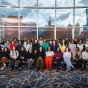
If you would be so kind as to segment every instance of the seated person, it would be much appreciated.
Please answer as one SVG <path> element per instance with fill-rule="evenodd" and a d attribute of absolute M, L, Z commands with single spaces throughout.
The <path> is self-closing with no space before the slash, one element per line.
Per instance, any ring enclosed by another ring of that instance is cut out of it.
<path fill-rule="evenodd" d="M 57 52 L 56 50 L 54 57 L 55 57 L 55 59 L 57 70 L 58 72 L 59 70 L 63 56 L 63 54 L 60 49 L 61 48 L 57 48 Z"/>
<path fill-rule="evenodd" d="M 86 69 L 87 65 L 86 67 L 88 60 L 88 47 L 86 47 L 86 50 L 82 52 L 83 65 L 83 69 L 85 73 L 87 70 Z"/>
<path fill-rule="evenodd" d="M 27 54 L 27 58 L 28 68 L 29 70 L 32 69 L 34 61 L 34 54 L 32 48 L 29 48 Z"/>
<path fill-rule="evenodd" d="M 43 72 L 44 66 L 45 53 L 42 47 L 40 47 L 39 50 L 38 54 L 38 58 L 36 62 L 36 69 L 39 70 L 39 65 L 41 70 L 42 69 Z"/>
<path fill-rule="evenodd" d="M 19 53 L 19 62 L 20 60 L 19 66 L 21 70 L 22 66 L 26 64 L 26 52 L 24 47 L 21 47 L 21 49 Z"/>
<path fill-rule="evenodd" d="M 6 62 L 9 58 L 9 56 L 10 52 L 9 52 L 8 48 L 5 47 L 2 52 L 1 56 L 2 66 L 1 70 L 3 70 L 6 66 Z"/>
<path fill-rule="evenodd" d="M 52 51 L 50 46 L 49 46 L 47 51 L 45 52 L 46 56 L 45 60 L 46 68 L 49 72 L 50 71 L 52 67 L 53 58 L 54 56 L 54 52 Z"/>
<path fill-rule="evenodd" d="M 11 66 L 11 70 L 15 69 L 14 68 L 15 62 L 17 60 L 19 55 L 18 51 L 17 51 L 15 46 L 14 45 L 11 51 L 10 50 L 10 54 Z"/>
<path fill-rule="evenodd" d="M 73 60 L 75 63 L 75 67 L 78 69 L 79 73 L 82 69 L 82 59 L 81 52 L 80 52 L 78 47 L 76 47 L 75 52 L 73 54 Z"/>

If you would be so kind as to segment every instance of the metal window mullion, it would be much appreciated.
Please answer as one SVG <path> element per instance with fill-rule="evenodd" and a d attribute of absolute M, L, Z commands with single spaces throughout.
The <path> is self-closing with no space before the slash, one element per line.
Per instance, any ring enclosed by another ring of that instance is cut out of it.
<path fill-rule="evenodd" d="M 55 25 L 54 34 L 54 38 L 56 41 L 56 0 L 55 1 Z"/>
<path fill-rule="evenodd" d="M 38 39 L 38 0 L 37 1 L 37 41 Z"/>
<path fill-rule="evenodd" d="M 73 4 L 74 2 L 73 14 L 73 23 L 72 34 L 72 39 L 74 39 L 75 35 L 75 0 L 74 0 Z"/>
<path fill-rule="evenodd" d="M 20 0 L 18 0 L 18 7 L 19 5 L 18 14 L 18 38 L 20 41 Z"/>

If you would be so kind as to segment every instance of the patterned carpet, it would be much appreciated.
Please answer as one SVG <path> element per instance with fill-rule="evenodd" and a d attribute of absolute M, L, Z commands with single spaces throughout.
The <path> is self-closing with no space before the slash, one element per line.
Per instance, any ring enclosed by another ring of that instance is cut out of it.
<path fill-rule="evenodd" d="M 76 70 L 74 71 L 69 72 L 65 71 L 56 72 L 55 70 L 50 70 L 52 71 L 48 72 L 46 70 L 42 73 L 43 72 L 37 72 L 33 70 L 29 70 L 15 71 L 11 71 L 7 69 L 3 70 L 5 71 L 0 71 L 0 88 L 88 88 L 88 73 L 84 74 L 85 73 L 78 73 Z"/>

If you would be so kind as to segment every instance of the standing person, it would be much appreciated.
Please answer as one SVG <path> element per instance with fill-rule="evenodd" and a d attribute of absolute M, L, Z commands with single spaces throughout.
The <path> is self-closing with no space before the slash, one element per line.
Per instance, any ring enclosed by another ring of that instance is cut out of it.
<path fill-rule="evenodd" d="M 69 38 L 67 37 L 65 38 L 65 42 L 68 48 L 69 45 Z"/>
<path fill-rule="evenodd" d="M 43 43 L 43 38 L 44 37 L 40 36 L 38 41 L 40 45 Z"/>
<path fill-rule="evenodd" d="M 81 52 L 83 51 L 84 47 L 84 45 L 82 40 L 81 38 L 78 42 L 77 46 Z"/>
<path fill-rule="evenodd" d="M 3 50 L 5 42 L 3 38 L 1 41 L 1 49 Z"/>
<path fill-rule="evenodd" d="M 8 60 L 10 56 L 9 57 L 10 53 L 7 47 L 5 47 L 2 52 L 1 56 L 2 66 L 1 70 L 5 70 L 4 69 L 6 66 L 6 61 Z"/>
<path fill-rule="evenodd" d="M 10 41 L 8 39 L 4 45 L 4 47 L 7 47 L 10 51 Z"/>
<path fill-rule="evenodd" d="M 84 45 L 84 52 L 88 46 L 88 40 L 86 40 L 86 43 Z"/>
<path fill-rule="evenodd" d="M 57 69 L 58 72 L 59 70 L 63 56 L 63 54 L 60 49 L 61 48 L 57 48 L 57 51 L 56 51 L 54 56 L 55 58 Z"/>
<path fill-rule="evenodd" d="M 24 46 L 27 52 L 29 49 L 30 48 L 32 48 L 32 44 L 30 40 L 27 40 L 27 44 Z"/>
<path fill-rule="evenodd" d="M 19 40 L 17 45 L 17 49 L 19 53 L 21 51 L 21 47 L 23 47 L 22 42 L 23 41 Z"/>
<path fill-rule="evenodd" d="M 14 68 L 15 62 L 17 60 L 19 55 L 18 51 L 17 51 L 15 46 L 14 45 L 11 51 L 10 50 L 10 54 L 11 66 L 11 70 L 15 69 Z"/>
<path fill-rule="evenodd" d="M 80 52 L 78 47 L 76 47 L 75 52 L 73 54 L 73 60 L 75 63 L 75 65 L 79 72 L 83 71 L 82 70 L 82 57 L 81 52 Z"/>
<path fill-rule="evenodd" d="M 27 58 L 28 68 L 29 70 L 32 69 L 34 61 L 34 54 L 32 48 L 29 48 L 27 54 Z"/>
<path fill-rule="evenodd" d="M 71 70 L 71 66 L 72 68 L 73 66 L 71 62 L 71 52 L 69 52 L 69 48 L 66 48 L 66 50 L 63 54 L 64 62 L 66 63 L 67 69 L 69 72 Z"/>
<path fill-rule="evenodd" d="M 74 42 L 76 45 L 77 48 L 78 40 L 77 38 L 74 38 Z"/>
<path fill-rule="evenodd" d="M 72 54 L 75 52 L 76 44 L 74 44 L 74 40 L 72 39 L 70 44 L 69 42 L 69 47 L 71 51 Z"/>
<path fill-rule="evenodd" d="M 54 56 L 54 52 L 52 51 L 50 45 L 48 48 L 48 51 L 45 52 L 46 55 L 45 62 L 47 70 L 49 70 L 50 71 L 52 67 L 53 58 Z"/>
<path fill-rule="evenodd" d="M 60 46 L 61 52 L 64 52 L 67 46 L 64 39 L 63 38 L 61 45 Z"/>
<path fill-rule="evenodd" d="M 57 45 L 55 40 L 53 40 L 53 43 L 51 45 L 51 49 L 52 49 L 54 53 L 58 50 L 56 49 L 60 46 Z"/>
<path fill-rule="evenodd" d="M 10 50 L 14 49 L 12 48 L 15 47 L 16 49 L 16 45 L 12 39 L 10 46 Z"/>
<path fill-rule="evenodd" d="M 86 71 L 86 67 L 88 60 L 88 47 L 86 47 L 86 50 L 82 52 L 83 65 L 83 69 L 85 73 Z"/>
<path fill-rule="evenodd" d="M 34 56 L 35 64 L 38 57 L 39 48 L 40 46 L 37 40 L 36 39 L 32 47 L 33 48 Z"/>
<path fill-rule="evenodd" d="M 38 58 L 36 62 L 36 69 L 39 70 L 39 67 L 43 72 L 44 68 L 44 63 L 45 57 L 45 53 L 42 47 L 40 47 L 39 50 L 38 54 Z"/>
<path fill-rule="evenodd" d="M 35 40 L 33 46 L 32 45 L 33 51 L 37 50 L 38 51 L 40 46 L 37 40 Z"/>
<path fill-rule="evenodd" d="M 48 44 L 46 39 L 44 39 L 43 43 L 41 45 L 46 52 L 47 50 L 48 47 L 50 45 Z"/>
<path fill-rule="evenodd" d="M 22 46 L 23 44 L 24 48 L 27 43 L 25 36 L 22 40 Z"/>
<path fill-rule="evenodd" d="M 59 38 L 57 41 L 57 45 L 59 46 L 60 49 L 61 44 L 61 40 Z"/>

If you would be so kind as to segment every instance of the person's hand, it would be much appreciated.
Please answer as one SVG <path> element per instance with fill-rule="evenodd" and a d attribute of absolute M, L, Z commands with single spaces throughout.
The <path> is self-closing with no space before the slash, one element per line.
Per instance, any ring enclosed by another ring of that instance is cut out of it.
<path fill-rule="evenodd" d="M 56 59 L 59 59 L 59 57 L 56 57 Z"/>
<path fill-rule="evenodd" d="M 30 61 L 32 61 L 32 58 L 30 58 Z"/>

